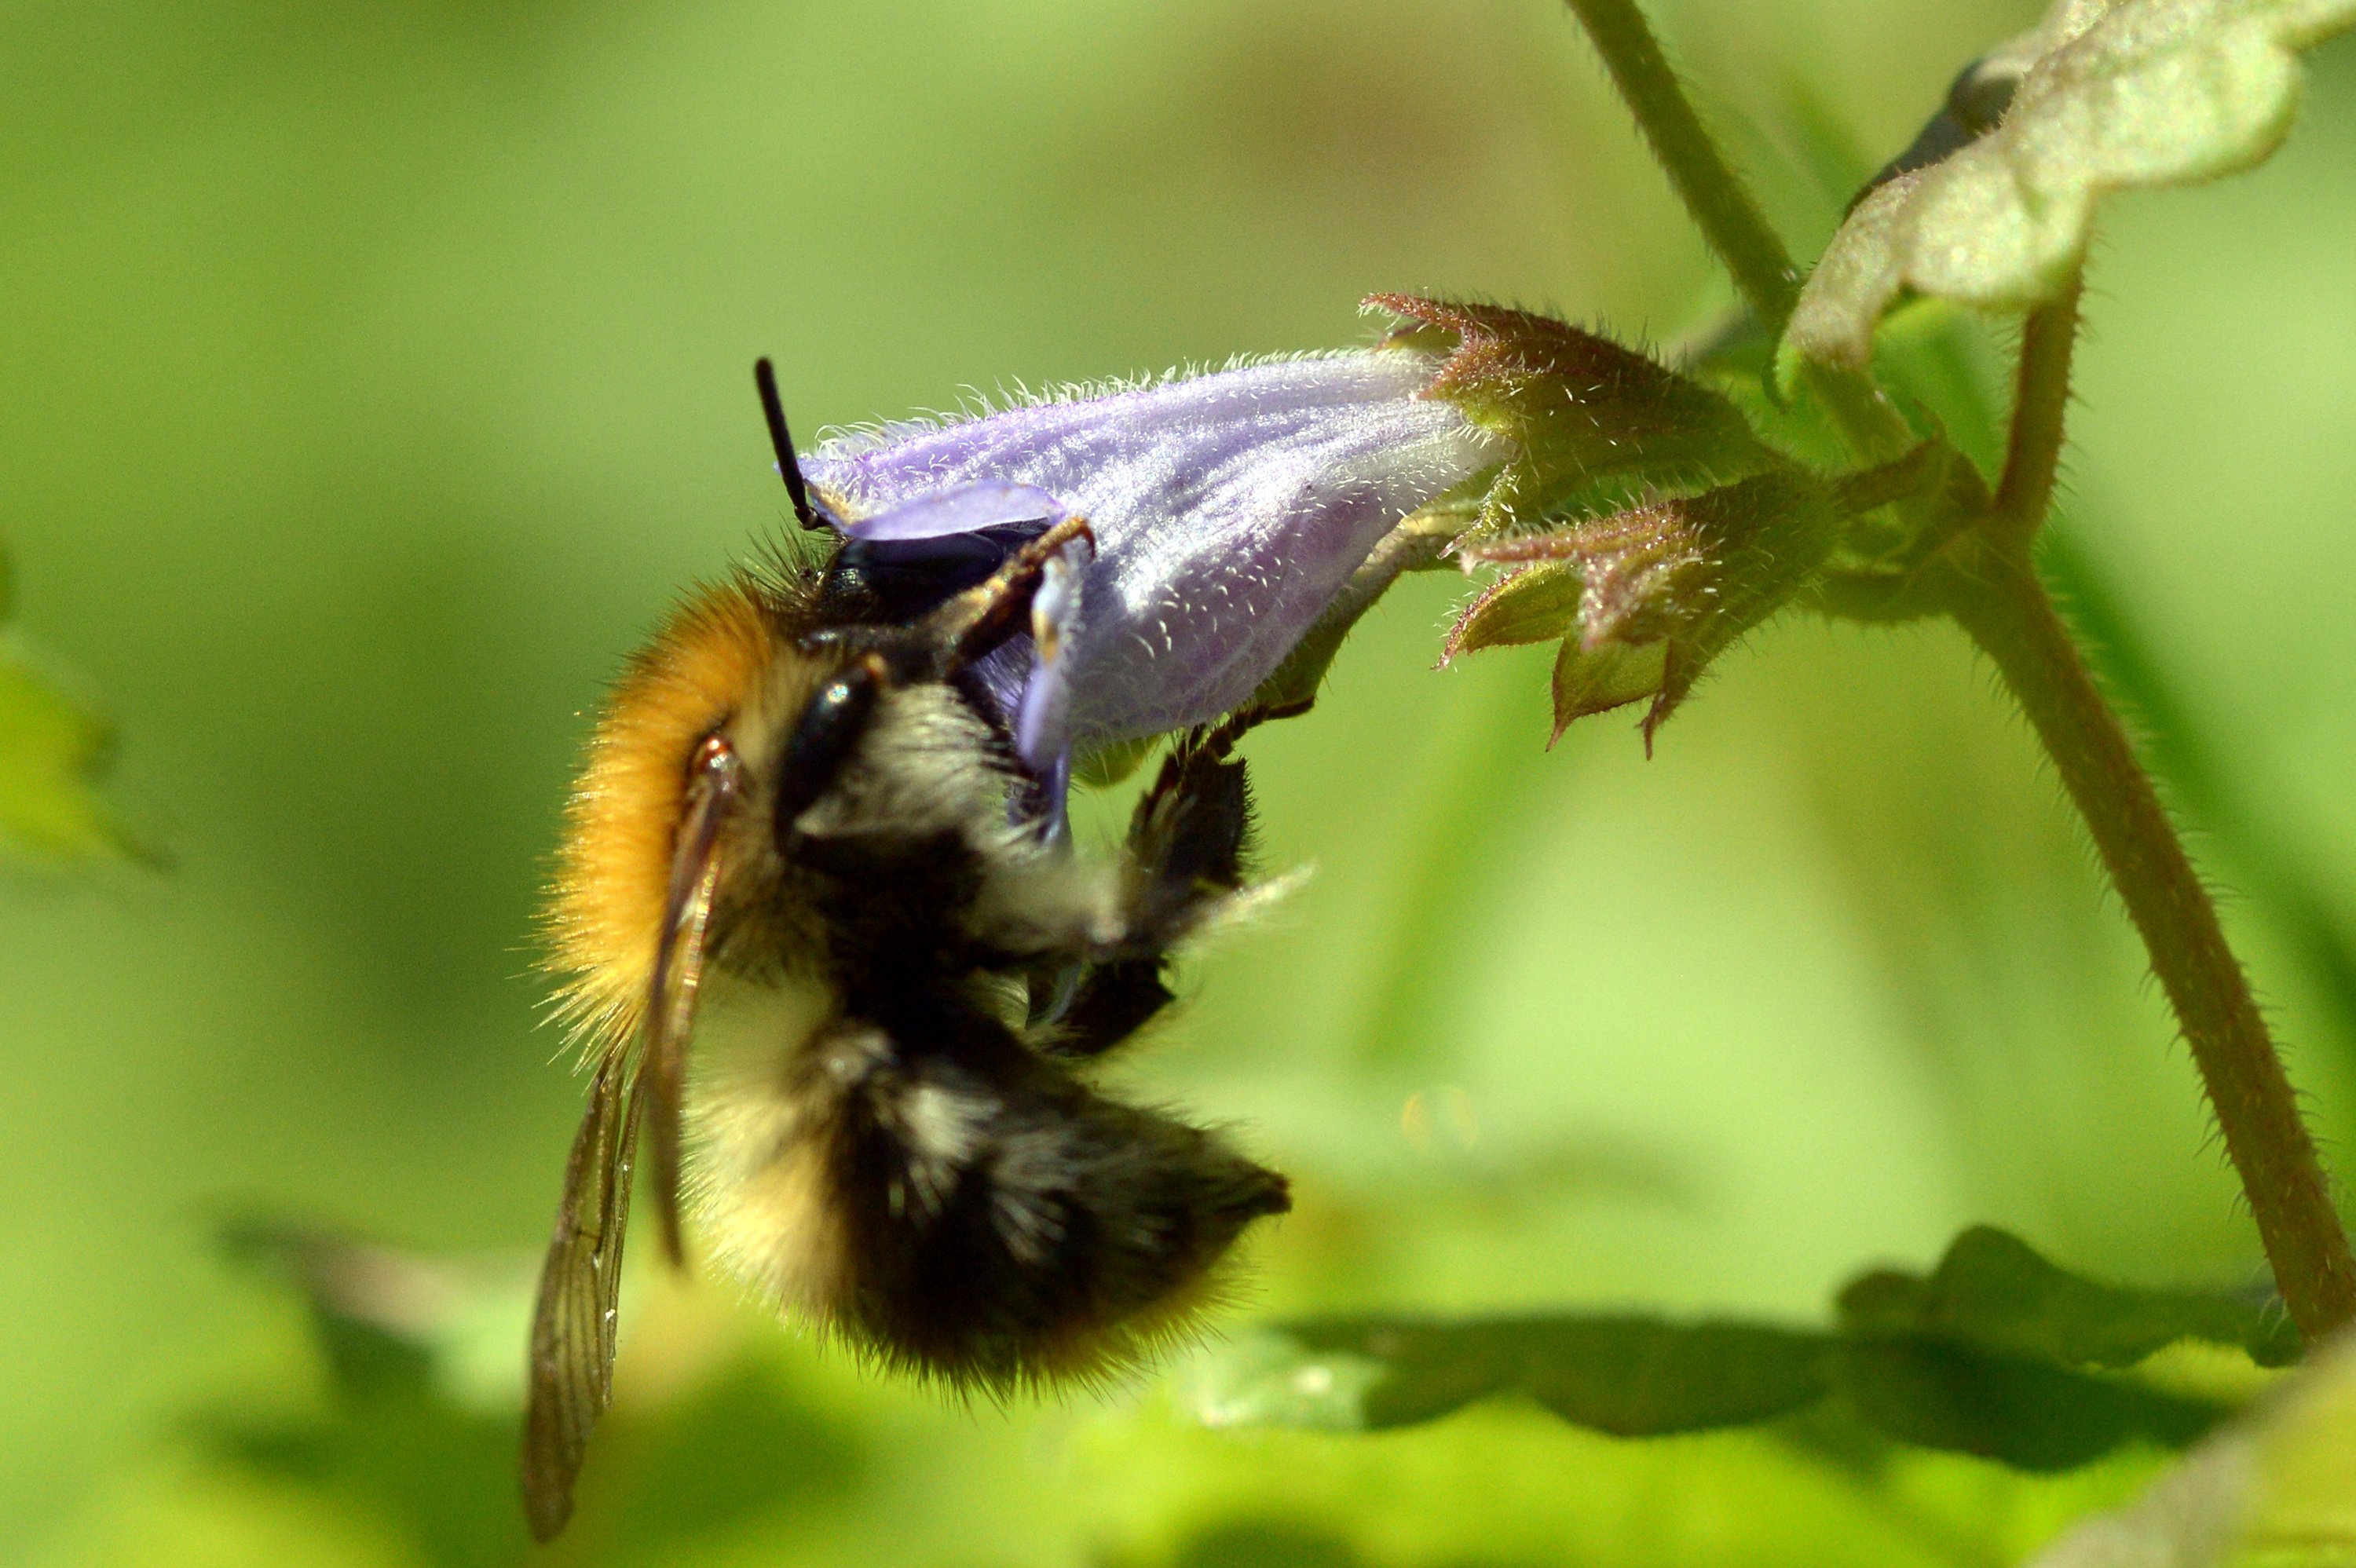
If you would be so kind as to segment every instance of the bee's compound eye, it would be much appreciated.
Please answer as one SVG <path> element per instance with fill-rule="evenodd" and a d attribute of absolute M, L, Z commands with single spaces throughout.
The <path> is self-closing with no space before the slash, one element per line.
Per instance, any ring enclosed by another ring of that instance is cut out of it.
<path fill-rule="evenodd" d="M 778 758 L 774 813 L 775 831 L 781 841 L 792 834 L 796 820 L 830 787 L 861 736 L 872 713 L 881 684 L 880 662 L 871 658 L 853 665 L 821 687 L 809 700 L 787 738 Z"/>

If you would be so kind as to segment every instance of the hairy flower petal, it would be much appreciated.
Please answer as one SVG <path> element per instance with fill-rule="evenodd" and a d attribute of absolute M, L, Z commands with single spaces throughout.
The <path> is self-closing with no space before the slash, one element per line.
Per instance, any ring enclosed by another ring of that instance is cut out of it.
<path fill-rule="evenodd" d="M 922 495 L 842 527 L 848 536 L 871 542 L 923 539 L 999 528 L 1045 529 L 1067 515 L 1055 497 L 1038 487 L 1002 480 L 982 480 Z"/>
<path fill-rule="evenodd" d="M 1246 703 L 1399 519 L 1510 455 L 1511 443 L 1476 429 L 1454 405 L 1425 397 L 1437 361 L 1418 350 L 1391 348 L 1280 360 L 1014 408 L 959 423 L 900 425 L 830 441 L 803 461 L 805 475 L 825 506 L 856 537 L 886 523 L 902 539 L 1027 521 L 1044 501 L 1090 523 L 1098 552 L 1055 604 L 1062 692 L 1023 697 L 1033 660 L 1029 638 L 983 673 L 1011 713 L 1031 708 L 1036 743 L 1062 704 L 1069 747 L 1084 752 L 1216 719 Z"/>

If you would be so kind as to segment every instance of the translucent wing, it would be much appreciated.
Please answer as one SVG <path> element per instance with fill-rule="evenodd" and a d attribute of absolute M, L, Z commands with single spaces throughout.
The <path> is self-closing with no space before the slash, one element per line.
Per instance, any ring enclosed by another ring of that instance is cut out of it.
<path fill-rule="evenodd" d="M 743 789 L 743 770 L 728 742 L 714 735 L 702 741 L 693 763 L 651 980 L 643 1051 L 618 1045 L 603 1057 L 591 1089 L 589 1106 L 570 1157 L 556 1228 L 543 1270 L 532 1331 L 521 1478 L 526 1510 L 537 1539 L 552 1540 L 571 1516 L 573 1489 L 593 1427 L 610 1402 L 621 1263 L 639 1124 L 652 1107 L 654 1173 L 665 1247 L 675 1263 L 684 1258 L 678 1213 L 680 1092 L 712 901 L 720 869 L 717 848 L 721 826 Z"/>
<path fill-rule="evenodd" d="M 561 1531 L 572 1513 L 573 1487 L 592 1429 L 611 1401 L 619 1283 L 637 1131 L 644 1102 L 643 1083 L 626 1050 L 607 1054 L 592 1084 L 589 1106 L 570 1155 L 557 1224 L 542 1273 L 531 1336 L 528 1401 L 519 1474 L 526 1510 L 534 1538 L 546 1542 Z"/>
<path fill-rule="evenodd" d="M 633 1090 L 632 1122 L 634 1127 L 642 1104 L 651 1108 L 650 1171 L 663 1249 L 674 1267 L 686 1264 L 679 1202 L 680 1175 L 681 1104 L 685 1051 L 690 1041 L 704 955 L 704 944 L 720 867 L 708 845 L 726 802 L 691 817 L 691 839 L 700 836 L 706 842 L 695 847 L 701 868 L 658 967 L 650 1014 L 655 1022 Z M 623 1179 L 625 1206 L 627 1196 L 626 1170 Z"/>

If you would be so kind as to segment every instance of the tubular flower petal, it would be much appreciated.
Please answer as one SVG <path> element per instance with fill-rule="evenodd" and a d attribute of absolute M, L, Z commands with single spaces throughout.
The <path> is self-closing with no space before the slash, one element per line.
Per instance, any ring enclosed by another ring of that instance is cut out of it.
<path fill-rule="evenodd" d="M 1453 403 L 1425 396 L 1440 362 L 1420 350 L 1395 347 L 1285 359 L 1020 406 L 961 422 L 899 424 L 830 441 L 802 461 L 823 513 L 851 538 L 915 539 L 1087 519 L 1095 552 L 1076 551 L 1052 573 L 1033 616 L 1036 637 L 1018 637 L 980 668 L 1034 771 L 1052 776 L 1069 756 L 1217 719 L 1245 705 L 1327 608 L 1377 543 L 1405 517 L 1513 455 L 1511 440 L 1479 430 Z"/>

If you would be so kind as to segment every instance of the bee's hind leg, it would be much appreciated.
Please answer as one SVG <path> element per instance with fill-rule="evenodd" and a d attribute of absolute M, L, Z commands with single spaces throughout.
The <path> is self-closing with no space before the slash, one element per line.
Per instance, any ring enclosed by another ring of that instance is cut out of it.
<path fill-rule="evenodd" d="M 1033 1021 L 1053 1025 L 1043 1036 L 1044 1048 L 1056 1055 L 1095 1057 L 1127 1039 L 1174 999 L 1166 979 L 1169 948 L 1204 924 L 1221 903 L 1244 887 L 1253 844 L 1252 811 L 1246 763 L 1233 750 L 1242 733 L 1267 714 L 1253 713 L 1186 732 L 1172 749 L 1132 815 L 1124 851 L 1121 902 L 1132 955 L 1096 963 L 1069 965 L 1033 979 Z"/>
<path fill-rule="evenodd" d="M 1165 960 L 1156 957 L 1091 965 L 1076 962 L 1033 978 L 1033 1017 L 1035 1044 L 1050 1056 L 1081 1059 L 1098 1057 L 1132 1037 L 1175 998 L 1163 976 Z"/>
<path fill-rule="evenodd" d="M 1126 900 L 1130 924 L 1145 933 L 1170 931 L 1173 938 L 1194 923 L 1206 904 L 1242 888 L 1253 843 L 1252 807 L 1245 762 L 1233 750 L 1248 721 L 1232 720 L 1215 728 L 1198 727 L 1181 737 L 1164 758 L 1160 772 L 1133 811 L 1125 848 Z"/>

